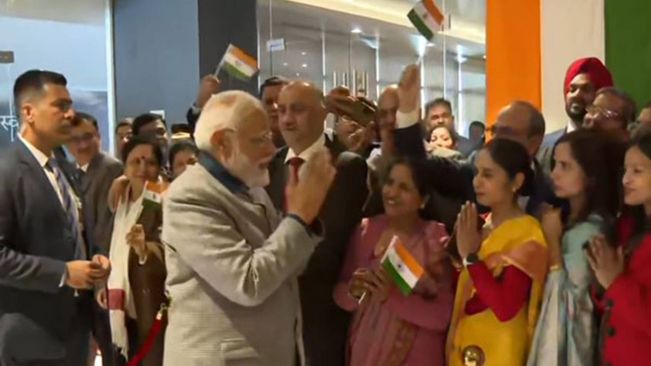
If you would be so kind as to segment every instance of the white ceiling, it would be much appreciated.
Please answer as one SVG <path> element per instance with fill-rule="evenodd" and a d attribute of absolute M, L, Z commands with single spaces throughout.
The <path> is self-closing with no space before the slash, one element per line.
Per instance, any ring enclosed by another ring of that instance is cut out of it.
<path fill-rule="evenodd" d="M 295 38 L 319 40 L 323 31 L 330 35 L 339 33 L 347 38 L 353 28 L 359 28 L 363 31 L 362 38 L 379 39 L 383 45 L 388 45 L 396 52 L 403 50 L 411 52 L 421 47 L 424 41 L 409 22 L 406 15 L 413 5 L 414 1 L 400 0 L 258 0 L 259 11 L 264 10 L 265 14 L 258 14 L 261 34 L 268 33 L 269 24 L 265 20 L 268 16 L 269 1 L 271 1 L 274 28 L 283 29 L 285 33 L 292 30 L 297 33 Z M 450 9 L 452 29 L 436 35 L 434 40 L 435 48 L 441 50 L 445 41 L 448 52 L 478 59 L 485 55 L 485 0 L 446 0 L 446 6 Z M 467 3 L 473 5 L 462 11 Z"/>
<path fill-rule="evenodd" d="M 0 16 L 48 20 L 53 21 L 104 26 L 106 17 L 106 11 L 108 0 L 67 0 L 63 1 L 59 0 L 0 0 Z"/>
<path fill-rule="evenodd" d="M 415 0 L 271 0 L 274 8 L 287 8 L 286 4 L 291 4 L 294 8 L 298 4 L 308 6 L 302 9 L 303 16 L 299 16 L 293 19 L 299 22 L 302 17 L 308 17 L 313 14 L 317 14 L 316 18 L 351 20 L 350 17 L 359 20 L 363 18 L 371 20 L 374 25 L 369 31 L 381 37 L 390 35 L 395 31 L 388 25 L 394 25 L 415 32 L 406 15 L 416 2 Z M 469 47 L 468 52 L 474 54 L 482 52 L 485 44 L 485 8 L 486 0 L 436 0 L 439 6 L 445 14 L 450 14 L 450 28 L 436 36 L 440 39 L 442 34 L 447 35 L 455 50 L 457 43 L 464 47 Z M 335 12 L 336 16 L 328 18 L 328 12 Z M 260 0 L 259 3 L 268 4 L 268 0 Z M 312 23 L 313 28 L 323 22 Z M 327 10 L 324 14 L 318 10 Z M 332 27 L 328 27 L 328 31 L 332 31 Z"/>

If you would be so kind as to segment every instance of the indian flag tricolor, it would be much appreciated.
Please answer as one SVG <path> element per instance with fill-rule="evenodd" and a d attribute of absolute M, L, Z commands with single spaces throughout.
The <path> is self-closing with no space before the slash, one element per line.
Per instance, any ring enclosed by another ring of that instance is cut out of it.
<path fill-rule="evenodd" d="M 394 236 L 382 260 L 382 264 L 384 268 L 395 283 L 402 294 L 406 296 L 410 294 L 417 283 L 422 276 L 424 272 L 422 267 L 400 241 L 397 236 Z"/>
<path fill-rule="evenodd" d="M 258 72 L 257 63 L 256 59 L 249 55 L 234 45 L 230 44 L 227 49 L 220 64 L 220 67 L 227 71 L 231 75 L 236 78 L 245 81 L 249 79 Z"/>
<path fill-rule="evenodd" d="M 433 0 L 422 0 L 416 4 L 412 10 L 408 14 L 408 18 L 423 37 L 430 41 L 434 36 L 434 34 L 440 30 L 444 20 L 444 16 Z"/>
<path fill-rule="evenodd" d="M 145 185 L 143 196 L 143 206 L 150 207 L 159 208 L 162 204 L 163 195 L 167 188 L 169 184 L 162 182 L 152 182 L 148 181 Z"/>
<path fill-rule="evenodd" d="M 538 107 L 544 114 L 547 133 L 566 128 L 569 121 L 564 104 L 564 78 L 570 64 L 577 59 L 595 57 L 604 62 L 612 74 L 615 86 L 631 94 L 639 105 L 647 103 L 651 98 L 651 39 L 649 35 L 649 15 L 651 11 L 651 0 L 486 0 L 486 32 L 487 122 L 494 122 L 501 108 L 515 100 L 526 100 Z"/>

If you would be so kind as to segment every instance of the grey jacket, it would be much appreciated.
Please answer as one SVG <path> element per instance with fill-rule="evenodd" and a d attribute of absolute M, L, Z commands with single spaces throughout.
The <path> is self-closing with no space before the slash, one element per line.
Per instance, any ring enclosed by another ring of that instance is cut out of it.
<path fill-rule="evenodd" d="M 281 220 L 264 189 L 234 190 L 229 182 L 217 178 L 215 173 L 203 164 L 195 164 L 173 182 L 165 198 L 162 240 L 165 245 L 168 273 L 166 283 L 171 299 L 165 343 L 164 365 L 168 366 L 287 365 L 294 366 L 300 327 L 300 309 L 296 277 L 322 238 L 309 232 L 303 224 L 290 217 Z"/>
<path fill-rule="evenodd" d="M 88 219 L 94 224 L 92 236 L 93 242 L 107 254 L 110 244 L 113 225 L 113 213 L 109 210 L 107 199 L 109 190 L 114 180 L 121 175 L 123 171 L 122 162 L 101 152 L 92 159 L 85 174 L 81 174 L 79 184 L 80 190 L 87 208 Z"/>

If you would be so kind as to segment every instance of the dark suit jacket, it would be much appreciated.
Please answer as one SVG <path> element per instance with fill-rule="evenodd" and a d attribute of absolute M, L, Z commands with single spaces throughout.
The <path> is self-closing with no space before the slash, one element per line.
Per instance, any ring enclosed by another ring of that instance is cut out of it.
<path fill-rule="evenodd" d="M 319 216 L 325 227 L 325 239 L 317 247 L 308 264 L 307 268 L 299 278 L 300 294 L 302 306 L 303 329 L 307 366 L 333 366 L 344 365 L 346 344 L 350 315 L 336 305 L 333 299 L 333 292 L 352 232 L 362 219 L 362 207 L 368 195 L 366 182 L 367 168 L 365 160 L 359 155 L 344 151 L 343 147 L 326 139 L 326 145 L 330 150 L 337 170 L 337 174 Z M 286 183 L 290 169 L 283 163 L 289 149 L 285 147 L 279 151 L 270 166 L 271 181 L 267 190 L 276 208 L 280 210 L 284 209 Z"/>
<path fill-rule="evenodd" d="M 85 173 L 80 173 L 79 185 L 87 210 L 88 220 L 93 223 L 93 230 L 92 234 L 95 244 L 106 254 L 108 254 L 113 226 L 113 215 L 108 206 L 107 198 L 109 190 L 113 181 L 122 174 L 123 170 L 122 163 L 116 159 L 101 152 L 92 159 Z"/>
<path fill-rule="evenodd" d="M 567 133 L 567 129 L 561 129 L 548 134 L 544 138 L 539 151 L 537 155 L 537 159 L 540 163 L 543 171 L 546 176 L 549 176 L 551 172 L 551 168 L 553 157 L 553 151 L 557 141 Z"/>
<path fill-rule="evenodd" d="M 475 201 L 474 189 L 472 183 L 474 176 L 474 169 L 471 158 L 466 162 L 457 162 L 444 158 L 430 157 L 426 163 L 428 174 L 432 179 L 433 188 L 443 195 L 452 195 Z M 527 213 L 534 216 L 539 216 L 542 203 L 548 203 L 559 206 L 559 200 L 555 198 L 549 182 L 546 178 L 539 163 L 534 158 L 534 192 L 529 198 L 526 208 Z M 419 124 L 410 127 L 396 130 L 396 148 L 400 154 L 423 160 L 426 154 L 423 144 L 417 142 L 422 141 L 421 130 Z"/>
<path fill-rule="evenodd" d="M 75 259 L 75 244 L 72 232 L 67 226 L 65 213 L 57 195 L 39 163 L 24 144 L 18 141 L 5 151 L 0 160 L 0 365 L 10 364 L 14 361 L 45 360 L 62 359 L 67 353 L 78 351 L 66 349 L 70 329 L 80 329 L 75 324 L 90 322 L 90 306 L 93 297 L 90 291 L 81 291 L 79 297 L 75 297 L 73 290 L 65 286 L 59 287 L 68 262 Z M 86 249 L 89 256 L 97 252 L 95 246 L 87 245 Z M 84 221 L 85 229 L 92 228 L 92 223 Z M 74 189 L 74 180 L 67 178 Z M 84 243 L 91 243 L 86 235 Z M 60 161 L 62 167 L 66 164 Z"/>

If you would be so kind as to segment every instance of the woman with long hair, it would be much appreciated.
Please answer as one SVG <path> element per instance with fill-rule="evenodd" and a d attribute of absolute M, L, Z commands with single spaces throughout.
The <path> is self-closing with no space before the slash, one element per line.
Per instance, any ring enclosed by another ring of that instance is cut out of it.
<path fill-rule="evenodd" d="M 598 323 L 595 317 L 591 291 L 594 280 L 584 249 L 584 244 L 611 226 L 620 207 L 620 198 L 618 194 L 619 173 L 623 164 L 625 146 L 616 139 L 602 132 L 593 130 L 578 130 L 563 136 L 555 146 L 551 175 L 555 196 L 566 201 L 569 211 L 563 218 L 560 209 L 548 209 L 543 213 L 542 226 L 550 251 L 550 272 L 547 278 L 541 312 L 527 366 L 557 365 L 562 366 L 593 366 L 597 344 Z"/>
<path fill-rule="evenodd" d="M 599 297 L 598 308 L 603 312 L 599 338 L 600 364 L 616 366 L 643 365 L 649 364 L 648 350 L 651 346 L 651 135 L 643 134 L 634 139 L 625 156 L 625 170 L 623 181 L 625 210 L 618 222 L 616 246 L 610 245 L 604 236 L 596 236 L 587 248 L 589 262 L 603 293 Z"/>
<path fill-rule="evenodd" d="M 452 366 L 486 365 L 517 366 L 524 365 L 538 315 L 543 286 L 548 267 L 548 250 L 541 226 L 536 219 L 526 214 L 518 204 L 518 198 L 529 194 L 533 189 L 533 173 L 531 161 L 525 148 L 517 142 L 499 138 L 491 141 L 480 150 L 475 161 L 477 173 L 473 181 L 478 203 L 490 209 L 490 214 L 482 228 L 478 230 L 479 218 L 475 204 L 467 203 L 460 212 L 456 227 L 456 241 L 459 254 L 463 261 L 464 266 L 459 277 L 447 347 L 448 364 Z"/>

